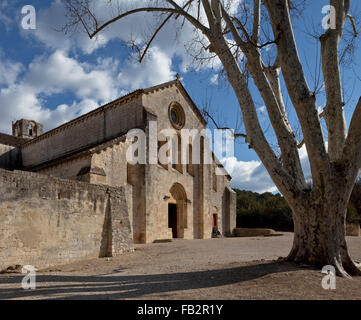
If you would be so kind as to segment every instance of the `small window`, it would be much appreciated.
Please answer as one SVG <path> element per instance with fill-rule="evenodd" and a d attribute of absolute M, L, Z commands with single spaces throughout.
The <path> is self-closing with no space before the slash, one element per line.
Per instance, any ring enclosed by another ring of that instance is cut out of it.
<path fill-rule="evenodd" d="M 193 159 L 193 154 L 192 145 L 189 145 L 188 152 L 188 156 L 187 171 L 190 175 L 194 176 L 194 172 Z"/>
<path fill-rule="evenodd" d="M 172 122 L 178 124 L 180 121 L 178 111 L 177 113 L 175 109 L 172 109 L 171 112 L 171 118 Z"/>
<path fill-rule="evenodd" d="M 175 129 L 179 130 L 183 128 L 185 123 L 185 114 L 183 109 L 179 103 L 174 102 L 174 103 L 171 104 L 169 108 L 169 117 L 170 121 Z"/>
<path fill-rule="evenodd" d="M 134 185 L 135 180 L 134 178 L 134 174 L 135 166 L 128 163 L 127 164 L 127 183 L 131 185 Z"/>
<path fill-rule="evenodd" d="M 178 134 L 177 137 L 173 137 L 172 144 L 172 153 L 173 151 L 172 158 L 172 168 L 180 172 L 181 173 L 183 173 L 182 159 L 181 154 L 181 138 Z"/>
<path fill-rule="evenodd" d="M 217 191 L 217 176 L 214 170 L 213 173 L 213 189 L 216 193 Z"/>
<path fill-rule="evenodd" d="M 160 153 L 160 149 L 168 142 L 166 141 L 158 141 L 158 156 Z M 159 158 L 159 155 L 158 158 L 158 164 L 164 168 L 164 169 L 168 170 L 168 164 L 162 164 Z M 168 155 L 168 152 L 167 153 Z"/>

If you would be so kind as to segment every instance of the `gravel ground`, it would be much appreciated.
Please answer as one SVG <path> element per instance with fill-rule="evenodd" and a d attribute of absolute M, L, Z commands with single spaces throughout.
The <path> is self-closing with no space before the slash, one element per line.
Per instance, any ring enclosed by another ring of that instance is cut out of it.
<path fill-rule="evenodd" d="M 361 278 L 347 279 L 337 278 L 336 290 L 324 290 L 321 286 L 322 275 L 320 271 L 306 266 L 300 266 L 276 260 L 280 257 L 286 256 L 292 245 L 292 233 L 285 233 L 281 237 L 228 238 L 205 240 L 178 240 L 168 243 L 137 245 L 135 251 L 115 258 L 87 260 L 42 270 L 37 273 L 37 290 L 26 291 L 21 288 L 22 274 L 8 274 L 0 275 L 0 299 L 172 299 L 214 299 L 218 300 L 241 299 L 361 299 Z M 351 255 L 356 260 L 361 261 L 361 238 L 348 238 Z"/>

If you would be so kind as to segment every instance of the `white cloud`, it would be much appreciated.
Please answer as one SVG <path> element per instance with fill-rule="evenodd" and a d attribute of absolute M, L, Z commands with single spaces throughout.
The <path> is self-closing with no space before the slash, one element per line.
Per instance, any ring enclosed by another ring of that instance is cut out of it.
<path fill-rule="evenodd" d="M 278 191 L 266 170 L 260 161 L 239 161 L 234 157 L 229 158 L 224 158 L 221 162 L 232 177 L 231 186 L 242 190 L 250 190 L 261 193 L 268 192 L 273 192 Z"/>
<path fill-rule="evenodd" d="M 257 109 L 257 111 L 261 114 L 265 114 L 266 112 L 266 106 L 262 106 Z"/>
<path fill-rule="evenodd" d="M 225 167 L 228 172 L 232 177 L 231 186 L 238 189 L 243 190 L 249 190 L 260 193 L 269 192 L 275 192 L 278 190 L 274 184 L 262 162 L 254 160 L 252 161 L 239 161 L 234 157 L 229 157 L 221 160 L 221 162 Z M 301 163 L 304 173 L 306 180 L 310 180 L 311 176 L 311 171 L 307 153 L 305 145 L 299 151 Z"/>
<path fill-rule="evenodd" d="M 67 22 L 66 11 L 61 0 L 54 0 L 49 8 L 40 10 L 37 17 L 37 29 L 34 34 L 36 38 L 51 49 L 66 51 L 80 49 L 82 53 L 89 54 L 94 52 L 98 49 L 104 47 L 112 40 L 120 41 L 126 43 L 131 40 L 138 45 L 144 42 L 164 19 L 164 17 L 157 14 L 146 13 L 148 12 L 134 14 L 112 24 L 106 28 L 95 38 L 91 41 L 81 25 L 74 34 L 64 34 L 64 32 L 59 32 Z M 189 54 L 190 50 L 197 54 L 202 46 L 200 43 L 193 43 L 191 47 L 187 45 L 196 37 L 206 43 L 208 43 L 204 35 L 197 31 L 195 32 L 191 24 L 186 22 L 180 31 L 180 24 L 182 24 L 182 18 L 176 21 L 172 20 L 169 21 L 153 42 L 152 46 L 158 53 L 166 56 L 171 59 L 175 57 L 180 58 L 180 67 L 182 72 L 186 72 L 188 67 L 192 64 L 193 59 Z M 118 12 L 118 4 L 123 12 L 132 8 L 144 6 L 144 0 L 117 0 L 112 2 L 104 1 L 93 1 L 93 11 L 100 21 L 104 22 L 116 16 Z M 205 68 L 214 68 L 219 69 L 221 64 L 218 59 L 214 59 L 213 63 L 208 62 L 201 67 Z M 205 21 L 203 12 L 201 19 Z M 27 37 L 29 33 L 23 33 Z M 204 55 L 209 55 L 209 53 L 204 53 Z"/>
<path fill-rule="evenodd" d="M 150 48 L 149 54 L 146 58 L 141 64 L 133 59 L 128 61 L 128 62 L 122 69 L 118 76 L 119 84 L 123 87 L 133 90 L 158 84 L 169 81 L 175 78 L 176 74 L 174 71 L 171 71 L 172 67 L 172 62 L 170 57 L 169 57 L 157 47 Z"/>
<path fill-rule="evenodd" d="M 114 81 L 117 71 L 117 61 L 98 60 L 98 65 L 92 66 L 80 63 L 76 60 L 67 56 L 63 51 L 56 51 L 48 57 L 43 56 L 34 60 L 29 66 L 29 71 L 24 78 L 24 82 L 33 88 L 34 92 L 49 95 L 56 93 L 61 93 L 69 89 L 80 99 L 90 98 L 105 102 L 110 101 L 118 97 L 119 91 Z"/>
<path fill-rule="evenodd" d="M 106 46 L 111 41 L 125 42 L 132 40 L 139 45 L 151 32 L 152 27 L 157 25 L 160 18 L 148 13 L 141 13 L 130 16 L 104 29 L 95 39 L 91 40 L 80 26 L 74 34 L 65 34 L 60 31 L 67 21 L 65 8 L 61 0 L 54 0 L 49 8 L 40 10 L 37 17 L 37 30 L 33 33 L 23 33 L 23 37 L 34 37 L 51 50 L 60 51 L 66 55 L 79 54 L 84 58 L 98 49 Z M 191 61 L 184 46 L 193 36 L 193 29 L 189 24 L 185 24 L 183 32 L 178 34 L 176 28 L 173 23 L 168 23 L 164 29 L 154 41 L 146 57 L 140 65 L 134 55 L 125 61 L 121 69 L 115 76 L 119 80 L 118 85 L 127 91 L 138 89 L 173 80 L 176 74 L 172 66 L 172 60 L 175 56 L 180 57 L 181 68 L 184 72 Z M 109 2 L 105 1 L 93 1 L 94 10 L 101 21 L 105 21 L 112 17 L 116 14 L 118 1 Z M 127 0 L 120 2 L 123 8 L 127 8 L 144 5 L 144 0 Z M 118 52 L 109 49 L 107 56 L 118 56 Z"/>
<path fill-rule="evenodd" d="M 55 127 L 67 122 L 71 120 L 96 108 L 100 107 L 100 105 L 97 101 L 89 99 L 85 99 L 78 102 L 73 102 L 72 105 L 61 104 L 54 110 L 46 114 L 46 117 L 43 117 L 43 123 L 49 124 L 50 122 L 51 127 Z"/>
<path fill-rule="evenodd" d="M 305 179 L 308 181 L 311 179 L 311 170 L 310 165 L 306 148 L 305 144 L 300 150 L 299 148 L 299 153 L 302 167 L 304 172 Z"/>
<path fill-rule="evenodd" d="M 12 23 L 12 19 L 7 15 L 6 10 L 8 6 L 8 1 L 6 0 L 2 0 L 0 4 L 0 22 L 5 26 L 8 31 Z"/>
<path fill-rule="evenodd" d="M 134 59 L 127 59 L 120 70 L 119 60 L 108 58 L 99 58 L 96 64 L 82 63 L 69 56 L 76 45 L 84 52 L 92 52 L 95 44 L 84 35 L 78 34 L 71 38 L 53 30 L 64 19 L 60 0 L 55 0 L 49 10 L 39 12 L 38 27 L 35 36 L 53 50 L 53 54 L 36 57 L 26 68 L 19 63 L 3 59 L 0 63 L 0 88 L 3 87 L 0 92 L 0 131 L 10 132 L 12 120 L 16 120 L 21 117 L 35 120 L 44 123 L 47 130 L 103 104 L 123 95 L 128 91 L 157 84 L 171 80 L 175 78 L 175 73 L 172 69 L 172 62 L 171 57 L 165 50 L 161 50 L 155 43 L 145 60 L 140 64 Z M 46 99 L 56 94 L 64 94 L 69 93 L 75 96 L 75 101 L 69 105 L 54 106 L 53 110 L 45 108 Z M 123 30 L 123 36 L 131 34 L 131 26 L 139 26 L 140 22 L 135 20 L 132 24 L 127 24 L 127 30 Z M 116 30 L 111 30 L 113 34 L 105 36 L 104 45 L 110 39 L 115 37 Z M 24 75 L 19 79 L 19 75 L 24 71 Z M 22 34 L 27 37 L 30 33 Z M 165 41 L 168 47 L 172 46 Z"/>
<path fill-rule="evenodd" d="M 12 22 L 10 18 L 0 11 L 0 22 L 5 25 L 5 26 L 8 30 Z"/>
<path fill-rule="evenodd" d="M 32 89 L 25 85 L 13 84 L 8 87 L 0 90 L 0 131 L 9 133 L 11 128 L 11 121 L 16 120 L 21 118 L 25 118 L 37 120 L 43 118 L 50 111 L 42 110 L 41 103 L 39 99 Z"/>
<path fill-rule="evenodd" d="M 210 79 L 211 84 L 215 85 L 218 84 L 219 77 L 218 74 L 214 74 Z"/>
<path fill-rule="evenodd" d="M 95 65 L 86 64 L 69 57 L 63 51 L 57 51 L 49 56 L 42 56 L 34 59 L 27 68 L 23 77 L 19 79 L 19 71 L 24 68 L 19 64 L 4 60 L 0 62 L 0 70 L 9 70 L 5 76 L 0 77 L 0 82 L 4 85 L 0 90 L 0 131 L 9 133 L 11 128 L 11 121 L 21 118 L 33 119 L 44 124 L 46 129 L 50 129 L 89 111 L 124 94 L 117 82 L 118 62 L 112 59 L 99 59 Z M 75 96 L 75 100 L 69 105 L 62 104 L 54 107 L 53 111 L 44 107 L 47 98 L 55 94 L 62 94 L 67 92 Z"/>
<path fill-rule="evenodd" d="M 23 65 L 21 63 L 9 61 L 10 60 L 4 60 L 1 54 L 0 56 L 0 87 L 4 86 L 8 86 L 16 81 L 20 73 L 23 69 Z"/>
<path fill-rule="evenodd" d="M 52 49 L 57 50 L 69 51 L 79 47 L 84 53 L 91 53 L 98 48 L 102 47 L 107 44 L 108 40 L 106 36 L 100 35 L 96 38 L 98 39 L 90 40 L 84 29 L 79 28 L 78 32 L 74 32 L 73 34 L 66 34 L 63 30 L 67 20 L 65 7 L 61 0 L 54 0 L 49 8 L 40 10 L 37 13 L 37 28 L 31 33 L 22 31 L 23 37 L 30 37 L 34 36 L 46 46 Z"/>

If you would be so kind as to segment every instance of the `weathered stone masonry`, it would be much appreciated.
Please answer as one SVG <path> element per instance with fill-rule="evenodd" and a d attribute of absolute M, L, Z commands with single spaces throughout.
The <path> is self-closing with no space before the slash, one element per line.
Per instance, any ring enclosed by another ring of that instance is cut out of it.
<path fill-rule="evenodd" d="M 224 236 L 231 236 L 236 225 L 236 195 L 230 186 L 231 178 L 214 154 L 212 164 L 195 163 L 190 157 L 199 140 L 201 160 L 204 154 L 206 143 L 201 134 L 208 124 L 178 79 L 150 88 L 137 90 L 45 133 L 40 123 L 22 118 L 13 124 L 13 136 L 0 133 L 0 168 L 7 170 L 24 170 L 12 172 L 1 171 L 0 186 L 2 193 L 0 197 L 0 267 L 5 264 L 54 264 L 84 257 L 113 255 L 132 248 L 132 243 L 149 243 L 160 240 L 176 238 L 189 239 L 208 239 L 218 231 Z M 182 128 L 197 132 L 197 139 L 190 141 L 189 151 L 178 149 L 178 160 L 185 155 L 189 163 L 147 164 L 130 165 L 125 158 L 131 142 L 126 141 L 126 133 L 132 129 L 142 129 L 145 133 L 147 158 L 152 144 L 156 152 L 165 142 L 160 131 L 173 128 L 180 140 Z M 215 174 L 221 169 L 222 175 Z"/>
<path fill-rule="evenodd" d="M 58 264 L 81 258 L 113 256 L 133 249 L 133 244 L 124 188 L 116 188 L 60 179 L 34 173 L 16 171 L 12 172 L 0 169 L 0 269 L 17 264 L 24 265 L 29 264 L 37 267 Z"/>

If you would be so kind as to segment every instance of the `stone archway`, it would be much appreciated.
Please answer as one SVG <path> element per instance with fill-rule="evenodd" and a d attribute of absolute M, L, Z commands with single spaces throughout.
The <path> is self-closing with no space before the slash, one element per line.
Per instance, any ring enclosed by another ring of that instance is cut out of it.
<path fill-rule="evenodd" d="M 168 227 L 172 229 L 173 238 L 184 238 L 184 229 L 187 228 L 187 196 L 184 188 L 180 183 L 176 183 L 171 187 L 170 192 L 171 196 L 168 203 Z"/>

